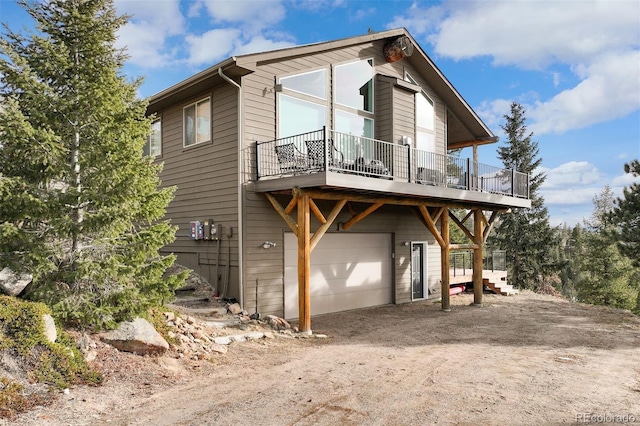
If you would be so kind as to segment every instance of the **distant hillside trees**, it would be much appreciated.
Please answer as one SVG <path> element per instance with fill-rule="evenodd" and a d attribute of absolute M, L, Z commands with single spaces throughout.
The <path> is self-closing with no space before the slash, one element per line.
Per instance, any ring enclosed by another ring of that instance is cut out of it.
<path fill-rule="evenodd" d="M 615 230 L 618 226 L 610 220 L 611 213 L 614 209 L 614 200 L 613 193 L 610 187 L 606 186 L 594 199 L 594 210 L 590 219 L 585 220 L 584 240 L 580 251 L 575 253 L 573 261 L 578 267 L 581 274 L 575 282 L 577 293 L 578 301 L 633 310 L 637 307 L 640 275 L 640 269 L 633 267 L 632 259 L 621 253 Z"/>
<path fill-rule="evenodd" d="M 126 55 L 114 47 L 116 32 L 127 20 L 118 16 L 111 0 L 51 0 L 21 2 L 35 23 L 36 32 L 14 33 L 7 28 L 0 39 L 0 95 L 3 103 L 0 118 L 0 267 L 9 266 L 18 271 L 32 273 L 34 278 L 27 297 L 48 303 L 61 320 L 96 328 L 108 327 L 142 312 L 151 305 L 168 301 L 185 276 L 162 276 L 175 259 L 171 256 L 159 256 L 158 250 L 175 239 L 175 228 L 161 220 L 173 193 L 171 189 L 158 190 L 160 168 L 142 155 L 143 146 L 150 131 L 150 120 L 145 117 L 146 103 L 136 98 L 139 82 L 129 82 L 120 74 Z"/>
<path fill-rule="evenodd" d="M 506 250 L 507 262 L 510 280 L 515 286 L 526 289 L 537 289 L 542 282 L 546 282 L 555 273 L 557 266 L 553 260 L 552 251 L 556 244 L 554 232 L 549 223 L 549 214 L 539 190 L 546 178 L 544 173 L 536 172 L 542 161 L 539 155 L 538 143 L 532 140 L 533 133 L 527 131 L 525 111 L 522 105 L 513 101 L 509 114 L 504 116 L 505 123 L 501 126 L 507 138 L 506 144 L 498 149 L 498 155 L 507 169 L 513 169 L 530 175 L 530 197 L 532 205 L 531 209 L 513 208 L 510 214 L 502 215 L 488 243 L 491 248 Z"/>
<path fill-rule="evenodd" d="M 612 231 L 618 243 L 619 248 L 621 252 L 630 258 L 636 267 L 640 267 L 640 184 L 636 183 L 632 183 L 629 187 L 624 188 L 623 193 L 623 197 L 616 200 L 615 205 L 608 215 L 607 219 L 613 226 Z M 640 161 L 636 159 L 624 165 L 624 171 L 631 174 L 635 177 L 640 176 Z"/>

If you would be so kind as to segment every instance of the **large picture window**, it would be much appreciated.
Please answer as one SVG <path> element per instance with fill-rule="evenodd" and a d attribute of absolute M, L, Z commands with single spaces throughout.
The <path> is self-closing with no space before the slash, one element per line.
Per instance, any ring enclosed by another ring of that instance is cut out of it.
<path fill-rule="evenodd" d="M 157 119 L 152 122 L 151 127 L 151 132 L 143 149 L 143 155 L 148 156 L 155 157 L 161 155 L 162 143 L 162 137 L 161 133 L 162 129 L 161 120 Z"/>
<path fill-rule="evenodd" d="M 435 152 L 436 148 L 435 139 L 435 115 L 434 102 L 428 97 L 424 91 L 415 94 L 415 111 L 416 133 L 416 149 L 432 152 Z M 415 85 L 419 85 L 408 73 L 405 80 Z"/>
<path fill-rule="evenodd" d="M 279 100 L 279 134 L 281 138 L 304 133 L 320 129 L 326 124 L 326 105 L 319 104 L 295 98 L 287 95 L 281 94 Z"/>
<path fill-rule="evenodd" d="M 322 69 L 313 71 L 279 78 L 283 91 L 278 97 L 278 136 L 282 138 L 317 130 L 326 125 L 327 109 L 327 69 Z"/>
<path fill-rule="evenodd" d="M 321 99 L 326 100 L 327 84 L 326 86 L 327 74 L 327 70 L 323 69 L 296 75 L 281 78 L 280 83 L 284 89 L 288 89 L 301 94 L 315 97 Z"/>
<path fill-rule="evenodd" d="M 371 59 L 336 66 L 335 71 L 335 99 L 336 103 L 359 110 L 369 112 L 373 112 L 373 60 Z"/>
<path fill-rule="evenodd" d="M 209 141 L 211 140 L 211 116 L 210 97 L 189 105 L 184 108 L 184 145 L 185 147 Z"/>

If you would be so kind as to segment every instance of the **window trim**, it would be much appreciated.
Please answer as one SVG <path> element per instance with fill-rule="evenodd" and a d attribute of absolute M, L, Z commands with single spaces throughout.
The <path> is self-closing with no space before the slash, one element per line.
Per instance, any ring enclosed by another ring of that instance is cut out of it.
<path fill-rule="evenodd" d="M 375 61 L 374 57 L 370 57 L 343 62 L 332 65 L 332 103 L 335 109 L 339 108 L 344 110 L 357 111 L 357 113 L 368 117 L 370 115 L 372 119 L 376 116 L 375 115 L 376 84 L 375 79 L 376 74 Z M 337 98 L 338 94 L 337 85 L 337 69 L 340 67 L 352 64 L 358 63 L 360 62 L 370 62 L 371 68 L 371 79 L 372 89 L 371 100 L 372 102 L 371 107 L 371 111 L 369 111 L 338 102 Z"/>
<path fill-rule="evenodd" d="M 210 142 L 211 142 L 212 138 L 212 107 L 211 96 L 206 96 L 208 97 L 203 98 L 184 106 L 183 109 L 183 116 L 182 123 L 183 127 L 182 131 L 183 141 L 183 148 L 189 148 Z M 208 113 L 209 123 L 209 130 L 208 128 L 209 138 L 206 140 L 198 141 L 197 134 L 197 123 L 195 123 L 194 128 L 194 135 L 195 139 L 193 143 L 189 144 L 185 143 L 187 142 L 186 111 L 188 108 L 195 107 L 196 119 L 197 117 L 197 109 L 199 105 L 206 102 L 210 103 L 209 104 L 209 109 Z"/>
<path fill-rule="evenodd" d="M 309 98 L 313 99 L 317 103 L 321 103 L 318 101 L 326 102 L 330 96 L 329 82 L 329 78 L 330 70 L 328 67 L 319 68 L 310 70 L 303 72 L 298 72 L 291 74 L 280 76 L 278 77 L 277 82 L 282 85 L 282 92 L 294 97 L 297 95 L 301 98 Z M 318 72 L 324 72 L 325 96 L 324 98 L 315 95 L 290 88 L 284 86 L 281 80 L 314 73 Z"/>
<path fill-rule="evenodd" d="M 163 140 L 162 136 L 163 126 L 162 121 L 162 117 L 155 117 L 151 122 L 151 131 L 147 138 L 147 139 L 143 148 L 143 154 L 151 158 L 156 158 L 162 156 L 162 144 Z M 153 156 L 152 151 L 151 138 L 154 132 L 153 127 L 155 123 L 160 123 L 160 128 L 158 134 L 159 136 L 158 153 Z M 144 154 L 145 149 L 148 150 L 148 154 Z"/>
<path fill-rule="evenodd" d="M 436 103 L 411 75 L 409 72 L 405 72 L 405 80 L 419 87 L 421 91 L 414 93 L 414 129 L 415 133 L 414 144 L 417 149 L 418 137 L 418 132 L 421 132 L 429 134 L 433 136 L 434 152 L 437 151 L 436 124 Z M 431 105 L 433 109 L 433 113 L 432 116 L 433 120 L 432 124 L 433 128 L 429 129 L 418 125 L 418 100 L 417 96 L 424 96 Z"/>
<path fill-rule="evenodd" d="M 282 116 L 282 110 L 283 98 L 288 98 L 299 102 L 306 103 L 324 108 L 325 117 L 324 118 L 324 126 L 327 126 L 329 110 L 325 100 L 325 102 L 314 102 L 304 98 L 300 97 L 293 96 L 289 93 L 283 93 L 278 93 L 277 100 L 277 110 L 276 121 L 278 133 L 278 137 L 281 138 L 286 137 L 282 135 L 283 126 L 281 122 Z M 310 129 L 307 131 L 317 130 L 319 129 Z M 293 136 L 292 134 L 287 136 Z"/>
<path fill-rule="evenodd" d="M 281 79 L 321 71 L 325 71 L 325 84 L 326 98 L 321 98 L 295 90 L 289 88 L 283 87 L 281 91 L 277 92 L 276 101 L 276 129 L 277 137 L 279 138 L 283 137 L 281 131 L 282 131 L 280 123 L 281 117 L 281 98 L 284 96 L 305 102 L 325 107 L 326 111 L 325 120 L 325 125 L 330 122 L 331 102 L 332 91 L 331 84 L 331 66 L 327 66 L 323 67 L 319 67 L 307 70 L 303 72 L 298 72 L 298 71 L 277 76 L 275 80 L 276 84 L 281 84 Z M 309 129 L 312 130 L 319 130 L 317 129 Z"/>

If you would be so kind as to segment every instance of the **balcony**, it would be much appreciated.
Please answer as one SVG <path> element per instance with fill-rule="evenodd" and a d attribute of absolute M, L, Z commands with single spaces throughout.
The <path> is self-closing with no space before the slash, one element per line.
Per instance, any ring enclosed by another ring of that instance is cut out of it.
<path fill-rule="evenodd" d="M 256 142 L 256 176 L 255 189 L 259 192 L 281 191 L 297 187 L 316 187 L 362 191 L 370 191 L 392 195 L 436 198 L 452 201 L 510 207 L 530 207 L 528 175 L 517 171 L 490 166 L 462 158 L 415 149 L 408 146 L 342 133 L 327 129 L 315 131 L 266 142 Z"/>

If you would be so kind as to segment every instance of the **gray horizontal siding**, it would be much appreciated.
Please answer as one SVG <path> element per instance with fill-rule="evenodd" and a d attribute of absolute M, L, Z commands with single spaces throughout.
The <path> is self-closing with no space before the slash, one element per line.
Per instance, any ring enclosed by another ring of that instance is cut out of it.
<path fill-rule="evenodd" d="M 237 89 L 225 84 L 205 92 L 182 104 L 176 105 L 162 111 L 162 156 L 159 160 L 163 163 L 163 170 L 160 176 L 163 186 L 176 186 L 174 198 L 168 207 L 166 216 L 178 229 L 175 242 L 166 247 L 163 251 L 176 253 L 181 264 L 192 269 L 212 283 L 217 282 L 215 274 L 217 260 L 218 273 L 224 277 L 218 282 L 221 286 L 227 282 L 231 293 L 238 290 L 238 223 L 237 208 L 238 193 L 237 170 L 238 157 L 237 152 L 238 136 L 237 119 Z M 187 148 L 183 147 L 183 106 L 208 96 L 212 99 L 212 141 Z M 216 255 L 217 241 L 193 241 L 189 236 L 190 232 L 189 221 L 213 218 L 215 222 L 223 225 L 223 234 L 220 243 L 220 253 Z M 231 239 L 225 237 L 230 227 L 234 231 Z M 230 268 L 230 276 L 226 277 L 228 264 Z M 236 298 L 240 294 L 228 294 Z"/>
<path fill-rule="evenodd" d="M 244 145 L 247 157 L 242 161 L 252 168 L 245 173 L 249 180 L 255 175 L 252 145 L 255 141 L 268 141 L 276 138 L 276 95 L 273 84 L 278 77 L 351 61 L 361 58 L 373 58 L 378 73 L 404 80 L 404 71 L 409 71 L 419 82 L 435 103 L 436 113 L 436 145 L 438 152 L 444 153 L 444 130 L 445 114 L 444 106 L 424 81 L 420 80 L 418 72 L 405 61 L 390 64 L 384 61 L 381 41 L 360 46 L 353 46 L 303 57 L 257 64 L 256 72 L 243 77 L 244 127 Z M 244 293 L 245 309 L 251 311 L 255 310 L 255 288 L 257 279 L 259 288 L 258 309 L 261 313 L 283 314 L 283 235 L 289 228 L 262 194 L 253 193 L 250 185 L 244 194 L 244 250 L 245 268 Z M 394 249 L 396 253 L 394 290 L 396 303 L 411 302 L 410 257 L 410 247 L 401 246 L 401 241 L 429 241 L 428 274 L 439 277 L 440 251 L 434 238 L 414 213 L 406 207 L 401 208 L 385 206 L 354 226 L 349 232 L 388 232 L 394 235 Z M 403 135 L 415 138 L 414 97 L 411 93 L 377 81 L 376 86 L 376 137 L 397 143 Z M 335 222 L 345 222 L 351 217 L 346 206 Z M 327 215 L 334 203 L 319 203 L 321 210 Z M 262 248 L 262 241 L 274 241 L 277 246 L 267 250 Z M 290 197 L 283 197 L 280 201 L 284 207 L 289 201 Z M 367 206 L 356 204 L 355 208 L 360 212 Z M 313 218 L 312 231 L 319 225 Z M 336 232 L 335 224 L 329 232 Z"/>

